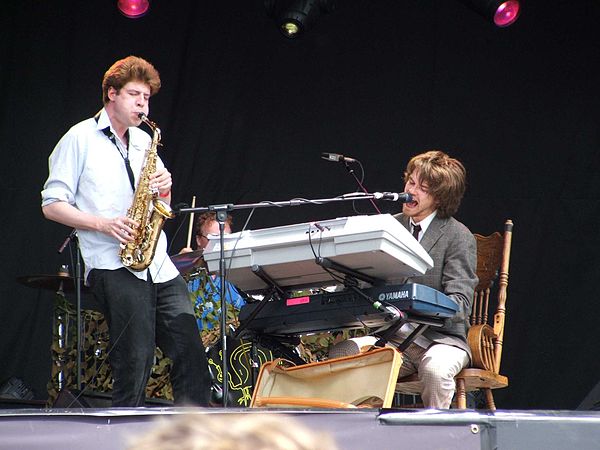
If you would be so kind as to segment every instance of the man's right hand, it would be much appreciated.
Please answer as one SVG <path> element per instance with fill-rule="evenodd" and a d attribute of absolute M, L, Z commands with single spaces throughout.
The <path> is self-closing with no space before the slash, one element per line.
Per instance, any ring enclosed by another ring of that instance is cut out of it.
<path fill-rule="evenodd" d="M 64 201 L 57 201 L 42 207 L 42 212 L 47 219 L 81 230 L 87 230 L 98 231 L 113 237 L 123 244 L 134 241 L 139 224 L 135 221 L 127 217 L 105 218 L 90 214 L 79 210 L 72 205 Z"/>
<path fill-rule="evenodd" d="M 137 227 L 140 225 L 135 221 L 127 217 L 117 217 L 112 219 L 105 219 L 100 231 L 113 237 L 123 244 L 134 241 L 137 234 Z"/>

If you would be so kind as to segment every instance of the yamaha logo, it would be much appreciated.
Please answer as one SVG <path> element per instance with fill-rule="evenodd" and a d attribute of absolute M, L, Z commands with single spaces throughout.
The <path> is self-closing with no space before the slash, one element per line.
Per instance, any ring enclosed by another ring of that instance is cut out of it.
<path fill-rule="evenodd" d="M 401 290 L 403 291 L 397 291 L 379 294 L 379 298 L 378 296 L 379 301 L 386 301 L 402 299 L 409 298 L 409 292 L 405 290 Z"/>

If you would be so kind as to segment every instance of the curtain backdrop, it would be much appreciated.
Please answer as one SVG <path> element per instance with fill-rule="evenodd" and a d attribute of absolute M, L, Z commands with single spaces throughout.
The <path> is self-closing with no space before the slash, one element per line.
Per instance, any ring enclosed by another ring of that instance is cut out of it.
<path fill-rule="evenodd" d="M 515 222 L 503 364 L 511 386 L 495 395 L 500 409 L 574 409 L 600 378 L 597 340 L 599 260 L 599 158 L 600 2 L 593 0 L 524 0 L 521 19 L 506 29 L 497 29 L 456 0 L 338 0 L 338 10 L 321 17 L 303 38 L 289 41 L 280 35 L 264 10 L 262 0 L 152 1 L 148 15 L 135 21 L 118 13 L 115 1 L 21 1 L 4 4 L 0 16 L 0 151 L 2 156 L 3 254 L 0 273 L 0 383 L 13 375 L 24 380 L 42 400 L 49 375 L 53 293 L 20 285 L 17 276 L 55 273 L 62 263 L 74 267 L 69 251 L 56 253 L 71 229 L 45 220 L 40 212 L 40 191 L 47 175 L 47 158 L 61 135 L 71 126 L 101 109 L 101 82 L 104 71 L 117 59 L 133 54 L 150 60 L 160 72 L 164 88 L 152 99 L 150 116 L 162 129 L 164 147 L 159 151 L 174 177 L 173 203 L 188 202 L 196 195 L 198 205 L 325 198 L 356 190 L 356 183 L 342 165 L 321 160 L 321 152 L 341 153 L 360 160 L 365 170 L 364 185 L 371 191 L 401 191 L 403 168 L 413 154 L 440 148 L 463 161 L 468 171 L 468 190 L 457 217 L 475 232 L 486 234 L 499 230 L 507 217 Z M 350 203 L 256 210 L 248 226 L 253 229 L 357 214 Z M 166 225 L 175 253 L 186 244 L 187 217 L 179 217 Z M 249 213 L 235 212 L 234 228 L 239 230 Z M 368 201 L 355 204 L 357 212 L 374 213 Z M 378 203 L 384 212 L 398 212 L 400 204 Z"/>

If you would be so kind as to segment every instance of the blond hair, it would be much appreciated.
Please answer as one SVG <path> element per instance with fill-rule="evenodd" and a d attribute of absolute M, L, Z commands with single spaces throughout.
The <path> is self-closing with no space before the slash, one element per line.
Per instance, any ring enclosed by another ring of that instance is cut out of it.
<path fill-rule="evenodd" d="M 230 413 L 203 413 L 179 415 L 168 419 L 162 418 L 159 424 L 150 432 L 132 442 L 127 450 L 333 450 L 337 449 L 334 440 L 327 434 L 310 430 L 297 420 L 289 416 L 273 413 L 259 413 L 249 412 L 244 414 Z"/>

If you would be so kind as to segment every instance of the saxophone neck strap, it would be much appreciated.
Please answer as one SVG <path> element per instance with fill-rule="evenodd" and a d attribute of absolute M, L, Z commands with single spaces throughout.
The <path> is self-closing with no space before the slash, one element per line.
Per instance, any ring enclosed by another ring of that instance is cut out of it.
<path fill-rule="evenodd" d="M 135 192 L 135 184 L 134 175 L 130 164 L 129 157 L 129 149 L 127 145 L 126 154 L 124 155 L 117 143 L 115 135 L 110 131 L 110 125 L 101 130 L 105 135 L 114 145 L 122 158 L 124 162 L 128 177 L 133 191 Z M 99 121 L 100 111 L 94 117 L 97 124 Z M 127 130 L 127 141 L 129 144 L 129 130 Z"/>

